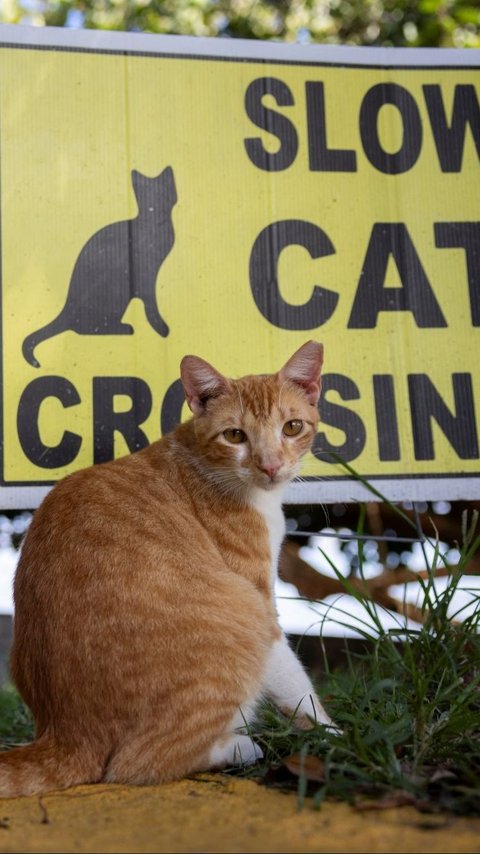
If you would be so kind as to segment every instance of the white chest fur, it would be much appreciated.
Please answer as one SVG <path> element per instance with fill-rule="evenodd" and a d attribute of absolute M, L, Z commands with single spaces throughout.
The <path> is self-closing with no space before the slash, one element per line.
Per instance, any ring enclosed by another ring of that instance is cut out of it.
<path fill-rule="evenodd" d="M 264 520 L 268 530 L 271 556 L 271 569 L 272 589 L 277 573 L 278 563 L 280 548 L 285 535 L 285 520 L 282 508 L 282 499 L 283 489 L 267 491 L 256 488 L 251 492 L 250 502 L 253 507 L 260 513 Z"/>

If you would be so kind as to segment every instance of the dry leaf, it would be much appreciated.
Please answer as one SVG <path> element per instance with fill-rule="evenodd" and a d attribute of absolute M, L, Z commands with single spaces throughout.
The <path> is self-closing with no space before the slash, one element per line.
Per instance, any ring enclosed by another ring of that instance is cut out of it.
<path fill-rule="evenodd" d="M 324 762 L 317 756 L 307 754 L 303 758 L 300 753 L 295 753 L 285 759 L 284 764 L 291 773 L 297 776 L 302 776 L 314 781 L 323 782 L 325 777 L 324 770 Z"/>

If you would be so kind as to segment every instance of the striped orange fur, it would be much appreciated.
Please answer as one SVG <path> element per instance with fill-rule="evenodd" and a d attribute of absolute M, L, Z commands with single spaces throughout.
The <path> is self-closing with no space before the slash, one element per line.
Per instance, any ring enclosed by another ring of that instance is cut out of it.
<path fill-rule="evenodd" d="M 0 796 L 9 797 L 99 781 L 145 784 L 171 780 L 196 771 L 240 761 L 254 761 L 261 751 L 237 728 L 254 715 L 256 702 L 265 693 L 282 707 L 330 722 L 278 626 L 273 596 L 274 573 L 284 530 L 281 511 L 282 490 L 297 472 L 300 459 L 310 447 L 316 430 L 322 346 L 309 341 L 274 375 L 227 379 L 203 360 L 189 355 L 182 362 L 182 381 L 194 417 L 146 449 L 113 462 L 81 470 L 58 483 L 37 510 L 24 542 L 14 584 L 15 614 L 11 672 L 18 689 L 35 716 L 36 742 L 0 755 Z"/>

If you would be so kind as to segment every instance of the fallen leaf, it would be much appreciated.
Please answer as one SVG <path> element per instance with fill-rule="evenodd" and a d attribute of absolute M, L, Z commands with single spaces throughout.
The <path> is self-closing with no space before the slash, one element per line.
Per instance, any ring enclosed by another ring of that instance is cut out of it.
<path fill-rule="evenodd" d="M 301 753 L 295 753 L 285 759 L 284 764 L 291 773 L 299 777 L 301 776 L 314 781 L 323 782 L 325 778 L 324 763 L 319 757 L 312 755 L 301 756 Z"/>

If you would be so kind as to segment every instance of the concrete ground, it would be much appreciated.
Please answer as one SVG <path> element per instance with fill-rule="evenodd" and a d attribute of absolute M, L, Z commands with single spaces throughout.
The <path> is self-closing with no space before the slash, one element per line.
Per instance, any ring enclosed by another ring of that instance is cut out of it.
<path fill-rule="evenodd" d="M 211 774 L 158 787 L 133 787 L 106 785 L 83 786 L 45 796 L 0 801 L 0 852 L 152 852 L 176 854 L 180 852 L 280 852 L 420 852 L 478 852 L 480 847 L 480 818 L 461 818 L 448 815 L 421 814 L 411 807 L 360 812 L 344 804 L 328 803 L 315 812 L 308 801 L 302 811 L 297 810 L 296 796 L 260 786 L 251 781 Z"/>

